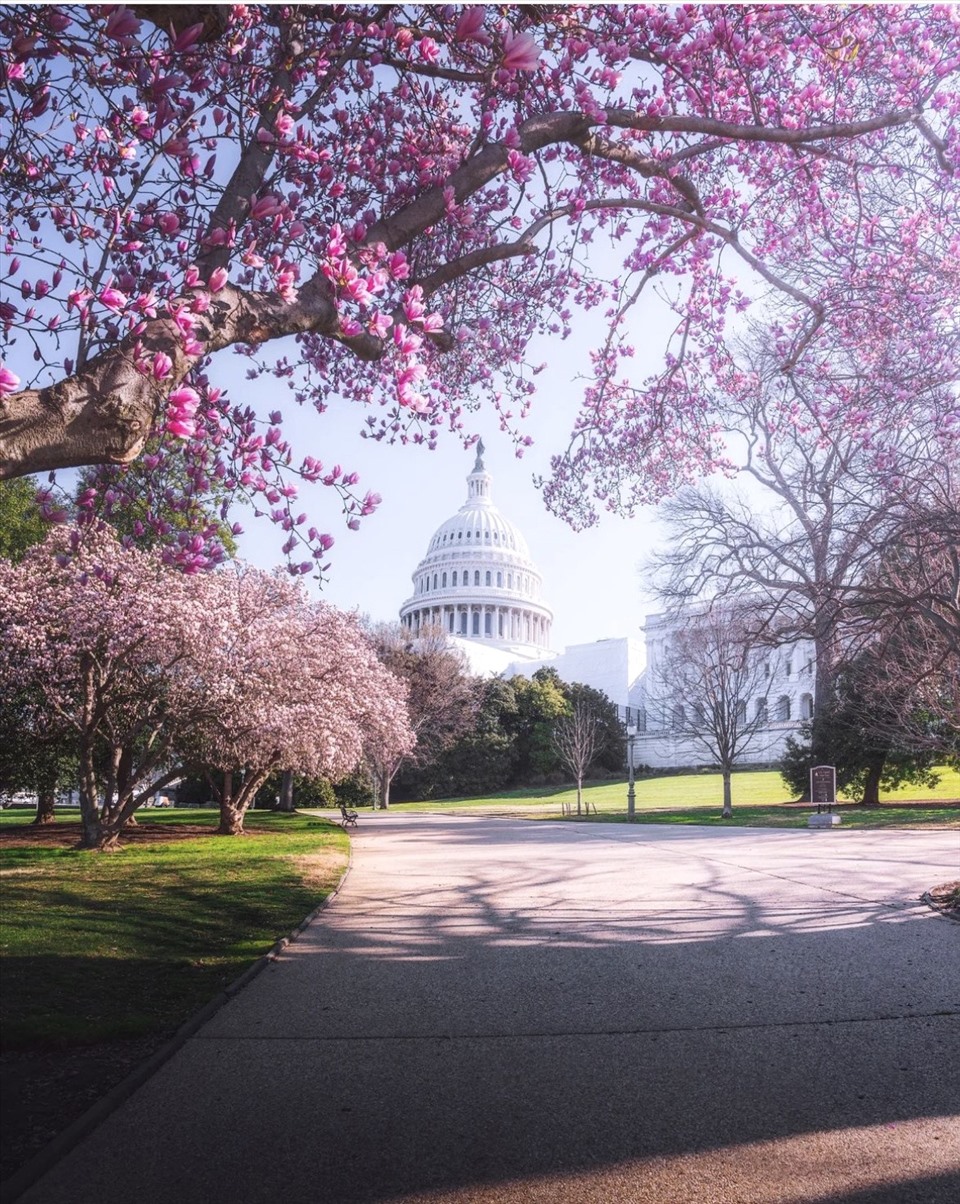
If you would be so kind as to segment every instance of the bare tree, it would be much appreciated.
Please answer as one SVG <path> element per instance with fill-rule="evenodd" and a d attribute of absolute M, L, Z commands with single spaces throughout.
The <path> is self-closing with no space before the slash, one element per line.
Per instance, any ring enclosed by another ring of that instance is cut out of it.
<path fill-rule="evenodd" d="M 647 712 L 658 726 L 674 730 L 701 759 L 719 769 L 723 783 L 723 818 L 732 817 L 732 774 L 737 764 L 764 753 L 762 733 L 769 727 L 768 698 L 774 677 L 769 670 L 770 650 L 752 642 L 750 628 L 738 611 L 719 604 L 711 610 L 690 617 L 686 625 L 675 633 L 658 665 L 652 690 L 646 701 Z"/>
<path fill-rule="evenodd" d="M 660 591 L 675 608 L 696 600 L 736 603 L 754 641 L 775 645 L 807 639 L 813 644 L 816 673 L 813 701 L 812 757 L 818 760 L 839 668 L 863 636 L 865 584 L 879 580 L 874 570 L 908 525 L 912 497 L 929 497 L 942 475 L 946 445 L 934 419 L 919 423 L 909 401 L 890 407 L 889 431 L 867 449 L 852 430 L 828 427 L 822 419 L 823 399 L 811 400 L 811 380 L 773 378 L 763 352 L 754 351 L 739 392 L 732 391 L 725 405 L 731 456 L 741 444 L 740 492 L 689 487 L 662 507 L 669 534 L 669 549 L 653 562 Z M 869 383 L 853 375 L 847 389 L 869 392 Z M 931 621 L 942 622 L 943 615 L 934 603 Z"/>
<path fill-rule="evenodd" d="M 599 753 L 603 739 L 602 723 L 596 712 L 583 702 L 575 702 L 570 713 L 561 717 L 556 723 L 553 734 L 554 747 L 561 760 L 574 776 L 577 786 L 577 816 L 583 815 L 583 804 L 582 785 L 586 772 Z M 589 815 L 590 804 L 587 800 L 586 810 Z"/>

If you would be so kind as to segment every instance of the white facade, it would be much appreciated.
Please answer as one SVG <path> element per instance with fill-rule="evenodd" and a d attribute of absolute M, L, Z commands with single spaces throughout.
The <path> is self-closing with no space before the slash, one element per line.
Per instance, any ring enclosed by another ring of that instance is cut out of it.
<path fill-rule="evenodd" d="M 483 466 L 481 442 L 473 470 L 468 477 L 468 497 L 461 509 L 438 528 L 413 575 L 414 593 L 401 607 L 400 624 L 415 637 L 423 627 L 437 627 L 459 643 L 478 643 L 501 657 L 480 657 L 496 664 L 499 659 L 538 658 L 549 654 L 553 614 L 541 598 L 542 581 L 521 533 L 494 506 L 491 496 L 491 478 Z"/>
<path fill-rule="evenodd" d="M 634 764 L 655 768 L 690 767 L 706 764 L 710 760 L 702 743 L 690 734 L 696 719 L 694 699 L 690 708 L 678 707 L 665 697 L 663 664 L 677 632 L 698 620 L 698 613 L 692 610 L 679 616 L 660 614 L 648 616 L 645 624 L 646 666 L 638 692 L 638 710 L 635 717 L 639 728 L 633 751 Z M 786 750 L 786 739 L 797 732 L 800 723 L 812 716 L 815 675 L 814 651 L 811 641 L 799 640 L 776 648 L 757 648 L 756 655 L 763 671 L 756 697 L 746 700 L 748 719 L 765 718 L 757 727 L 741 757 L 742 763 L 765 764 L 777 762 Z"/>
<path fill-rule="evenodd" d="M 473 471 L 469 474 L 467 499 L 459 511 L 436 530 L 423 557 L 413 574 L 414 594 L 403 603 L 400 613 L 401 625 L 414 637 L 426 627 L 441 628 L 451 646 L 463 654 L 471 672 L 479 676 L 530 677 L 541 667 L 552 666 L 564 681 L 592 686 L 620 706 L 638 705 L 644 651 L 639 640 L 629 638 L 609 639 L 572 646 L 559 654 L 550 648 L 553 613 L 542 599 L 542 580 L 522 533 L 497 510 L 491 499 L 491 477 L 483 465 L 481 442 Z"/>

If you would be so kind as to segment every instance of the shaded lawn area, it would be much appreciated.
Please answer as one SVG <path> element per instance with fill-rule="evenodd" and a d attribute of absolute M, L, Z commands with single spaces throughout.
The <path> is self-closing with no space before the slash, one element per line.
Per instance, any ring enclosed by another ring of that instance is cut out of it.
<path fill-rule="evenodd" d="M 316 817 L 250 812 L 245 826 L 249 835 L 235 838 L 214 836 L 217 816 L 211 811 L 140 812 L 140 824 L 116 854 L 100 854 L 63 847 L 79 837 L 76 813 L 59 814 L 57 824 L 38 830 L 23 827 L 24 817 L 7 812 L 0 817 L 0 960 L 4 986 L 0 1008 L 5 1048 L 44 1041 L 85 1042 L 170 1032 L 310 913 L 337 884 L 346 865 L 348 842 L 342 829 Z"/>
<path fill-rule="evenodd" d="M 777 771 L 747 771 L 733 775 L 733 819 L 724 821 L 720 816 L 723 783 L 718 773 L 695 773 L 638 777 L 636 783 L 636 822 L 782 827 L 805 827 L 811 806 L 793 807 Z M 960 825 L 960 772 L 949 767 L 939 767 L 940 784 L 932 788 L 909 786 L 884 794 L 880 808 L 863 808 L 842 800 L 839 809 L 845 825 L 858 827 L 949 826 Z M 393 804 L 391 808 L 403 811 L 450 811 L 482 808 L 538 818 L 559 818 L 563 805 L 576 810 L 576 790 L 569 786 L 510 790 L 480 798 Z M 626 821 L 627 783 L 623 781 L 584 784 L 584 803 L 590 803 L 592 821 L 619 822 Z"/>
<path fill-rule="evenodd" d="M 139 824 L 116 854 L 85 853 L 72 848 L 80 835 L 77 811 L 58 812 L 57 823 L 40 829 L 27 828 L 32 812 L 0 812 L 0 967 L 4 985 L 0 997 L 3 1140 L 0 1177 L 6 1178 L 157 1050 L 179 1026 L 313 911 L 339 882 L 347 863 L 349 840 L 340 827 L 312 816 L 249 813 L 244 837 L 215 837 L 215 811 L 140 811 Z"/>

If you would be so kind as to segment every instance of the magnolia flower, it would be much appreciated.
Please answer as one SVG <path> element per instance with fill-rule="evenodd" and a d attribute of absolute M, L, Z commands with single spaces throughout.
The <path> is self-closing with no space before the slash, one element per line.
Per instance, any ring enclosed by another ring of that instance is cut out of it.
<path fill-rule="evenodd" d="M 119 311 L 126 305 L 127 301 L 126 295 L 117 289 L 112 287 L 106 287 L 101 293 L 99 298 L 102 304 L 107 308 L 115 312 Z"/>
<path fill-rule="evenodd" d="M 114 9 L 107 19 L 105 30 L 108 36 L 117 40 L 123 40 L 135 34 L 139 31 L 141 24 L 140 20 L 128 9 L 122 6 Z"/>
<path fill-rule="evenodd" d="M 6 394 L 16 392 L 19 388 L 21 382 L 19 377 L 8 368 L 0 360 L 0 394 Z"/>
<path fill-rule="evenodd" d="M 530 33 L 508 34 L 504 39 L 504 53 L 501 65 L 506 69 L 511 70 L 536 71 L 540 56 L 540 49 Z"/>

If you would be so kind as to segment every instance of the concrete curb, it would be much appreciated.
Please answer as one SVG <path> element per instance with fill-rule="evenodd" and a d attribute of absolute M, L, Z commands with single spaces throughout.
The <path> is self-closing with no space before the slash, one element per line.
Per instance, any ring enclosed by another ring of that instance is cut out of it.
<path fill-rule="evenodd" d="M 167 1042 L 29 1160 L 0 1185 L 0 1204 L 11 1204 L 98 1126 L 179 1051 L 186 1042 L 233 997 L 243 989 L 269 965 L 277 960 L 282 951 L 301 934 L 329 906 L 339 893 L 352 867 L 353 861 L 353 842 L 348 845 L 348 860 L 342 876 L 328 896 L 287 936 L 278 940 L 270 950 L 255 961 L 237 978 L 186 1021 Z"/>

